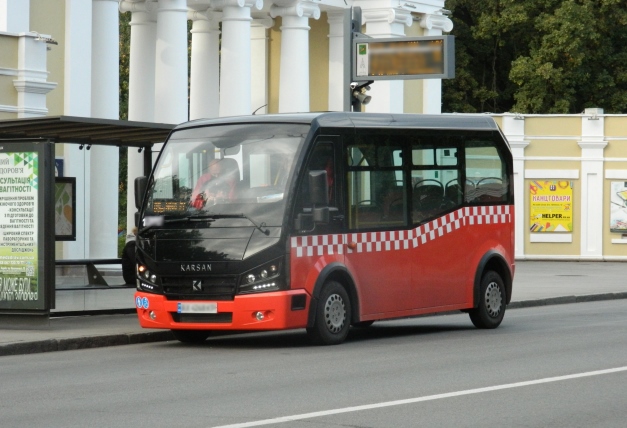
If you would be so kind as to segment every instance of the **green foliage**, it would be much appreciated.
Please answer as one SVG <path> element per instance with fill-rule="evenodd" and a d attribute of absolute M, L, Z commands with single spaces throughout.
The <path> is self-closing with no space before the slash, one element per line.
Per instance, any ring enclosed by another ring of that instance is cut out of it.
<path fill-rule="evenodd" d="M 444 110 L 465 112 L 480 111 L 502 112 L 513 111 L 528 113 L 577 113 L 588 107 L 603 107 L 607 113 L 626 112 L 627 105 L 627 11 L 622 0 L 483 0 L 479 2 L 471 0 L 448 0 L 447 7 L 453 11 L 454 33 L 456 37 L 456 79 L 444 81 L 443 92 Z"/>
<path fill-rule="evenodd" d="M 119 13 L 119 30 L 120 34 L 119 45 L 120 62 L 119 63 L 119 91 L 120 113 L 120 120 L 128 120 L 129 59 L 130 57 L 130 25 L 131 13 Z M 128 149 L 120 147 L 119 152 L 119 178 L 118 229 L 126 231 L 127 203 L 127 155 Z M 118 240 L 118 257 L 121 257 L 122 252 L 125 242 L 125 238 L 126 232 Z"/>
<path fill-rule="evenodd" d="M 130 47 L 130 25 L 131 13 L 120 13 L 119 16 L 119 71 L 119 97 L 120 107 L 119 112 L 121 120 L 128 120 L 128 104 L 129 82 Z"/>

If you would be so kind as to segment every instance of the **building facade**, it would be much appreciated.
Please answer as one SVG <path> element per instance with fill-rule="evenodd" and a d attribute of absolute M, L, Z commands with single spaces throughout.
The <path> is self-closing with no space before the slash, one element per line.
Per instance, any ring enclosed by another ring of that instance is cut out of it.
<path fill-rule="evenodd" d="M 354 5 L 362 8 L 362 32 L 373 37 L 434 36 L 449 33 L 454 27 L 441 0 L 0 0 L 0 119 L 53 115 L 83 116 L 116 119 L 119 115 L 119 13 L 130 13 L 129 120 L 151 122 L 178 123 L 199 118 L 252 114 L 343 110 L 348 92 L 343 79 L 346 65 L 344 11 Z M 517 208 L 517 258 L 558 258 L 583 260 L 626 259 L 622 230 L 609 224 L 621 216 L 609 208 L 624 209 L 612 193 L 621 180 L 627 182 L 627 131 L 627 117 L 591 112 L 581 115 L 559 116 L 496 115 L 496 119 L 511 142 L 515 157 Z M 56 155 L 63 163 L 63 175 L 77 177 L 77 241 L 57 244 L 57 258 L 88 258 L 115 257 L 117 250 L 118 151 L 114 148 L 79 150 L 76 145 L 58 145 Z M 441 113 L 441 83 L 440 79 L 376 81 L 369 93 L 373 99 L 364 109 L 373 112 Z M 570 227 L 537 230 L 530 211 L 540 209 L 531 198 L 530 189 L 539 181 L 568 182 L 572 193 L 572 219 Z M 128 187 L 132 193 L 134 178 L 142 171 L 142 155 L 130 149 Z M 133 195 L 129 194 L 127 228 L 134 223 Z"/>

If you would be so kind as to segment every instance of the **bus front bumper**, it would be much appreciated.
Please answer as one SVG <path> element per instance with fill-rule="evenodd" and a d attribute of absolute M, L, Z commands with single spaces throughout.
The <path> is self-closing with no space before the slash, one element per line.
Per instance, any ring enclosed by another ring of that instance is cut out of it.
<path fill-rule="evenodd" d="M 135 292 L 135 302 L 140 325 L 145 328 L 193 330 L 274 330 L 300 328 L 306 327 L 310 297 L 304 290 L 291 290 L 285 291 L 243 295 L 236 296 L 233 301 L 201 301 L 167 300 L 165 296 L 141 292 Z"/>

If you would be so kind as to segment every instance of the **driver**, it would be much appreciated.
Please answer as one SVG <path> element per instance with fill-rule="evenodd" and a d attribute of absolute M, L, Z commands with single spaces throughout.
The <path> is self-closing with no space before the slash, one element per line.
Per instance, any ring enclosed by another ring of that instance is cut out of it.
<path fill-rule="evenodd" d="M 208 202 L 212 205 L 216 203 L 218 199 L 232 199 L 237 181 L 238 177 L 234 174 L 223 171 L 223 160 L 217 159 L 212 159 L 208 166 L 208 172 L 202 175 L 198 180 L 192 192 L 191 200 L 191 204 L 194 208 L 199 209 L 203 208 Z"/>

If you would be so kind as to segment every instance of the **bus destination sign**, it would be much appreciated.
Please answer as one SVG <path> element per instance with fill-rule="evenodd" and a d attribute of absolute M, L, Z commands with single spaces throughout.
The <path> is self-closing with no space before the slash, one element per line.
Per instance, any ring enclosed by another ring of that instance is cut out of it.
<path fill-rule="evenodd" d="M 353 81 L 376 80 L 401 80 L 434 78 L 443 79 L 454 78 L 454 36 L 436 36 L 430 37 L 395 38 L 359 38 L 354 40 L 354 50 L 355 58 L 353 66 Z"/>

